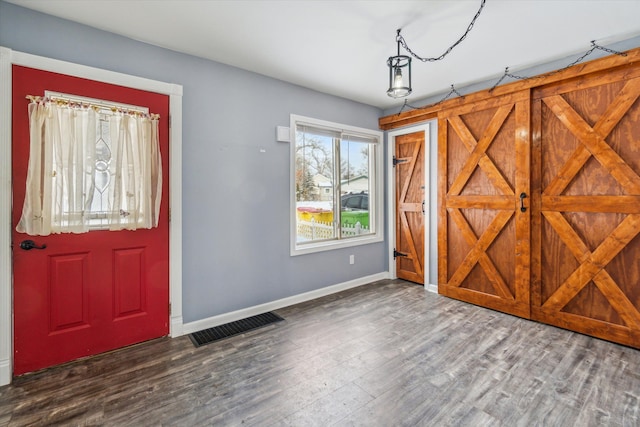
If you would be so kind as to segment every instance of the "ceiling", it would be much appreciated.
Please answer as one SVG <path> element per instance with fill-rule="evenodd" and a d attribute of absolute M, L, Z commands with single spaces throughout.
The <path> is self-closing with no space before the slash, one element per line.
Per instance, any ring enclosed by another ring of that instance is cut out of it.
<path fill-rule="evenodd" d="M 81 23 L 155 45 L 238 67 L 299 85 L 385 109 L 400 105 L 405 101 L 389 98 L 386 94 L 388 83 L 387 58 L 396 54 L 396 29 L 400 28 L 409 47 L 422 57 L 438 57 L 463 34 L 481 4 L 481 0 L 362 1 L 334 0 L 7 0 L 11 3 Z M 511 72 L 571 55 L 577 56 L 590 48 L 592 39 L 603 46 L 640 35 L 640 0 L 489 0 L 468 37 L 443 60 L 435 62 L 413 62 L 413 92 L 408 101 L 448 92 L 452 83 L 458 88 L 472 83 L 500 77 L 508 66 Z"/>

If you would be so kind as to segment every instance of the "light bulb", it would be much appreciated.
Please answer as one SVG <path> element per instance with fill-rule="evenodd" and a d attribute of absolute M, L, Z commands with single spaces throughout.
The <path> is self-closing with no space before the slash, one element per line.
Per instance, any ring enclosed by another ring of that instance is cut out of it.
<path fill-rule="evenodd" d="M 393 88 L 399 88 L 403 87 L 403 78 L 401 69 L 398 66 L 394 71 L 394 79 Z"/>

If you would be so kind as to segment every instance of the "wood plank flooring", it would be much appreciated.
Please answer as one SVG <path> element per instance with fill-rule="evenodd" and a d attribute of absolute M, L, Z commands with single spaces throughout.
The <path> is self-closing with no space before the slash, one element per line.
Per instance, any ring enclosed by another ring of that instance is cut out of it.
<path fill-rule="evenodd" d="M 277 311 L 286 321 L 233 338 L 195 348 L 187 337 L 161 339 L 18 378 L 11 385 L 0 387 L 0 425 L 215 426 L 632 426 L 640 426 L 640 351 L 456 301 L 426 291 L 420 286 L 399 280 L 378 282 Z"/>

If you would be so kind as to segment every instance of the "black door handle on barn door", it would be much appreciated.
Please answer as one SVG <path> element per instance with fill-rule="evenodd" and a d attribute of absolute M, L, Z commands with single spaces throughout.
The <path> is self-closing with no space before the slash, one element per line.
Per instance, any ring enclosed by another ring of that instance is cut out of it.
<path fill-rule="evenodd" d="M 527 196 L 526 193 L 522 192 L 519 197 L 520 197 L 520 211 L 522 212 L 526 212 L 527 208 L 524 205 L 524 199 L 528 197 Z"/>
<path fill-rule="evenodd" d="M 20 243 L 20 247 L 24 250 L 39 249 L 44 249 L 47 247 L 46 244 L 38 245 L 32 240 L 25 240 Z"/>

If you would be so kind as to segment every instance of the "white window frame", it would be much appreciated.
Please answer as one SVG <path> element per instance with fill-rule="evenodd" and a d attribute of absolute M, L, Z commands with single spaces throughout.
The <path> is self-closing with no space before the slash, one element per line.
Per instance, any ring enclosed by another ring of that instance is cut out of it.
<path fill-rule="evenodd" d="M 290 121 L 290 255 L 295 256 L 380 242 L 384 241 L 384 216 L 383 201 L 384 197 L 383 182 L 383 135 L 381 131 L 373 130 L 321 120 L 303 116 L 291 114 Z M 373 221 L 373 232 L 365 235 L 343 239 L 324 240 L 315 242 L 306 242 L 302 244 L 297 244 L 297 231 L 295 171 L 296 149 L 296 128 L 298 123 L 302 123 L 316 127 L 329 129 L 345 133 L 357 134 L 370 137 L 378 141 L 374 144 L 373 179 L 371 186 L 372 190 L 370 195 L 369 204 L 370 209 L 373 213 L 371 217 Z"/>

